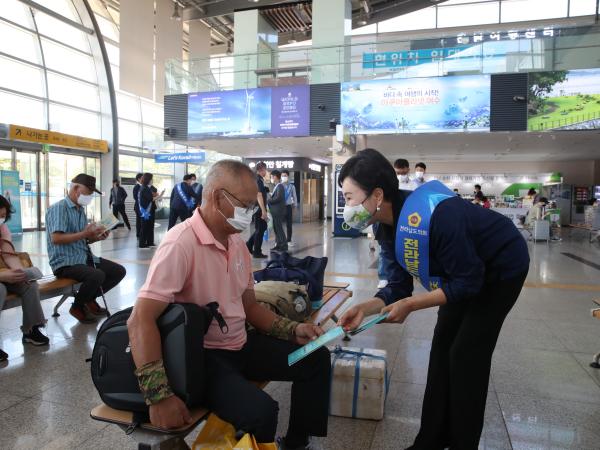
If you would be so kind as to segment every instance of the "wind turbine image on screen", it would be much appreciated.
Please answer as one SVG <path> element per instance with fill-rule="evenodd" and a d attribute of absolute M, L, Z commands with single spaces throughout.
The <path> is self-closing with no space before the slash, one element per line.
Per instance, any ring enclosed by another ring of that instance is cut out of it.
<path fill-rule="evenodd" d="M 244 134 L 253 134 L 252 131 L 251 119 L 252 101 L 254 98 L 254 93 L 255 91 L 250 92 L 249 90 L 245 90 L 246 98 L 246 102 L 245 106 L 246 110 L 246 125 L 243 131 Z"/>

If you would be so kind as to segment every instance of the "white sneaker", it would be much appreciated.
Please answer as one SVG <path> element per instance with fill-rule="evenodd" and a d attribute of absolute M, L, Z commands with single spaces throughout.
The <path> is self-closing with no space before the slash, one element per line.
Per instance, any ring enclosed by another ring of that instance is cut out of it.
<path fill-rule="evenodd" d="M 386 287 L 388 283 L 388 281 L 386 280 L 379 280 L 379 282 L 377 286 L 377 289 L 382 289 Z"/>
<path fill-rule="evenodd" d="M 290 241 L 290 242 L 287 243 L 289 247 L 294 247 L 296 245 L 295 242 Z"/>

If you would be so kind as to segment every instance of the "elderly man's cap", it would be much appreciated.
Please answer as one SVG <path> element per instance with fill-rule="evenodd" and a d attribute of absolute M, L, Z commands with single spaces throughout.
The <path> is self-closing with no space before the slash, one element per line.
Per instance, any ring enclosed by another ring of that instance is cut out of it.
<path fill-rule="evenodd" d="M 85 174 L 78 174 L 76 177 L 71 180 L 73 184 L 74 183 L 82 185 L 97 193 L 101 195 L 103 195 L 103 193 L 96 188 L 96 178 L 92 176 Z"/>

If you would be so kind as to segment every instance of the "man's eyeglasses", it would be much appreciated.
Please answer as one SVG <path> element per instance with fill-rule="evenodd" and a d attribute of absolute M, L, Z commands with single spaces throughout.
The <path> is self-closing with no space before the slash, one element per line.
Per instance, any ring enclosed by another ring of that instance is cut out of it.
<path fill-rule="evenodd" d="M 252 214 L 256 213 L 258 209 L 258 205 L 255 203 L 248 205 L 243 202 L 236 197 L 224 188 L 221 188 L 222 192 L 223 191 L 227 194 L 226 197 L 229 196 L 231 197 L 242 206 L 239 206 L 245 209 L 245 213 L 252 213 Z"/>

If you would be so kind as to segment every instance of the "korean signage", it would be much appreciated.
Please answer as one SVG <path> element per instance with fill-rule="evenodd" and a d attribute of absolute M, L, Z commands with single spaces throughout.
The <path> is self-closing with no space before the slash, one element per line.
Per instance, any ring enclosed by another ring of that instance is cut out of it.
<path fill-rule="evenodd" d="M 289 160 L 266 160 L 262 161 L 266 164 L 268 170 L 272 170 L 277 169 L 277 170 L 284 169 L 293 170 L 295 165 L 295 161 L 291 159 Z M 249 163 L 249 167 L 254 168 L 256 165 L 256 163 L 252 162 Z"/>
<path fill-rule="evenodd" d="M 271 135 L 280 137 L 295 136 L 308 136 L 310 122 L 309 118 L 310 96 L 310 88 L 305 84 L 300 86 L 285 86 L 272 88 L 271 107 Z"/>
<path fill-rule="evenodd" d="M 191 163 L 200 164 L 205 162 L 206 158 L 206 152 L 195 152 L 193 153 L 177 153 L 159 154 L 155 154 L 154 157 L 156 163 Z"/>
<path fill-rule="evenodd" d="M 257 163 L 261 161 L 265 163 L 268 171 L 275 170 L 284 170 L 286 169 L 292 171 L 310 171 L 318 173 L 322 173 L 323 169 L 321 164 L 307 158 L 299 158 L 291 157 L 287 158 L 283 157 L 276 159 L 247 159 L 245 160 L 248 164 L 250 168 L 254 169 Z"/>
<path fill-rule="evenodd" d="M 456 44 L 460 45 L 472 43 L 475 44 L 483 42 L 501 41 L 506 40 L 512 41 L 522 39 L 532 39 L 550 37 L 555 37 L 555 30 L 551 27 L 546 27 L 542 29 L 536 29 L 534 28 L 523 31 L 514 30 L 506 31 L 499 31 L 487 33 L 472 33 L 474 34 L 459 33 L 456 37 Z"/>
<path fill-rule="evenodd" d="M 454 55 L 463 50 L 470 48 L 467 46 L 459 47 L 412 50 L 392 52 L 363 53 L 363 69 L 381 68 L 388 67 L 401 67 L 412 66 L 437 61 Z"/>
<path fill-rule="evenodd" d="M 85 150 L 93 152 L 108 153 L 108 142 L 105 140 L 94 139 L 45 130 L 26 127 L 11 124 L 9 127 L 9 139 L 23 141 L 45 144 L 62 147 L 76 149 Z"/>

